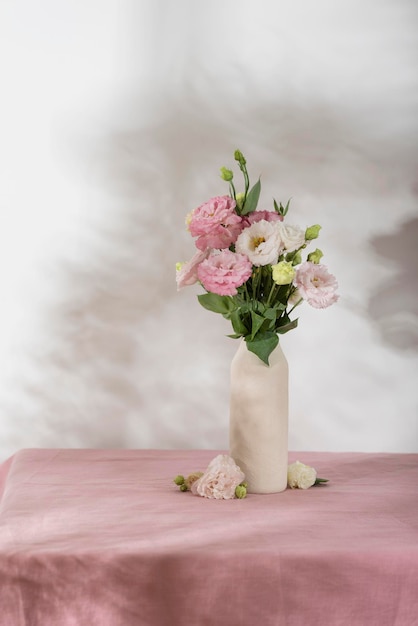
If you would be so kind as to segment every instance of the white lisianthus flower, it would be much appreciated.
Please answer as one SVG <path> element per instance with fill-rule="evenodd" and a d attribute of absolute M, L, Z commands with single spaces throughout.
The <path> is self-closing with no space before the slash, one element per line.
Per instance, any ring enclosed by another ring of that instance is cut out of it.
<path fill-rule="evenodd" d="M 296 462 L 288 466 L 288 486 L 292 489 L 298 488 L 301 489 L 307 489 L 314 485 L 317 477 L 317 473 L 315 469 L 300 462 L 296 460 Z"/>
<path fill-rule="evenodd" d="M 276 264 L 283 247 L 279 232 L 279 227 L 282 223 L 278 221 L 270 222 L 265 220 L 261 220 L 253 224 L 243 230 L 236 240 L 235 247 L 236 252 L 242 254 L 246 255 L 254 266 L 259 266 L 272 265 Z"/>
<path fill-rule="evenodd" d="M 284 249 L 288 252 L 292 252 L 296 250 L 302 246 L 305 242 L 305 232 L 298 226 L 287 225 L 287 224 L 280 222 L 279 225 L 279 230 L 280 238 L 283 244 Z"/>

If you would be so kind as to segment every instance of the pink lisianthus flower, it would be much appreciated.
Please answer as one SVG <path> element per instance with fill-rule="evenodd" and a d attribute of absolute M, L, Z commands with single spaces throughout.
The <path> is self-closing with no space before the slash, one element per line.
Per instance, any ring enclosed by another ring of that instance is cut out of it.
<path fill-rule="evenodd" d="M 225 249 L 235 242 L 242 229 L 242 219 L 235 211 L 236 201 L 228 196 L 218 196 L 213 198 L 196 209 L 192 212 L 188 225 L 190 233 L 193 237 L 197 237 L 196 246 L 199 250 L 205 250 L 206 248 L 219 249 Z"/>
<path fill-rule="evenodd" d="M 192 494 L 214 499 L 231 499 L 235 497 L 235 489 L 245 479 L 245 475 L 230 456 L 226 455 L 219 455 L 210 462 L 208 467 L 202 476 L 192 484 L 191 488 Z"/>
<path fill-rule="evenodd" d="M 309 303 L 313 308 L 325 308 L 331 305 L 337 301 L 339 296 L 336 293 L 338 286 L 336 278 L 328 272 L 327 266 L 306 261 L 299 266 L 296 270 L 296 275 L 294 280 L 294 284 L 297 288 L 301 297 Z"/>
<path fill-rule="evenodd" d="M 207 249 L 203 251 L 197 251 L 190 261 L 179 265 L 179 267 L 176 271 L 176 275 L 177 289 L 179 290 L 185 286 L 189 286 L 194 284 L 197 282 L 198 278 L 197 270 L 200 263 L 208 257 L 211 249 Z"/>
<path fill-rule="evenodd" d="M 283 221 L 283 216 L 279 215 L 276 211 L 262 210 L 257 210 L 248 214 L 245 218 L 247 220 L 248 224 L 252 224 L 263 220 L 270 222 L 279 221 Z"/>
<path fill-rule="evenodd" d="M 237 288 L 246 282 L 251 275 L 252 271 L 252 265 L 248 258 L 244 255 L 238 254 L 228 250 L 220 250 L 222 251 L 212 252 L 207 259 L 203 260 L 198 266 L 197 270 L 198 278 L 206 290 L 215 294 L 232 296 L 237 294 Z"/>

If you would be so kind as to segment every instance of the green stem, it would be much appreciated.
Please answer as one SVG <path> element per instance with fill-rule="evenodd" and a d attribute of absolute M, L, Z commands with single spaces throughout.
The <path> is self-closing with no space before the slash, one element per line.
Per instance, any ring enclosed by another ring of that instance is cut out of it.
<path fill-rule="evenodd" d="M 246 199 L 249 188 L 250 182 L 249 184 L 249 179 L 248 174 L 246 168 L 244 172 L 245 188 L 245 199 Z"/>
<path fill-rule="evenodd" d="M 248 173 L 245 165 L 240 162 L 239 165 L 240 168 L 242 173 L 243 173 L 245 185 L 244 198 L 244 204 L 246 199 L 250 184 Z"/>
<path fill-rule="evenodd" d="M 235 200 L 236 200 L 236 190 L 232 181 L 229 182 L 230 186 L 231 197 Z"/>
<path fill-rule="evenodd" d="M 248 291 L 247 282 L 245 282 L 244 285 L 246 297 L 245 299 L 248 301 L 252 300 L 251 299 Z"/>
<path fill-rule="evenodd" d="M 254 300 L 258 300 L 258 296 L 257 292 L 259 287 L 260 282 L 261 270 L 258 266 L 254 273 L 254 285 L 253 294 Z"/>
<path fill-rule="evenodd" d="M 270 304 L 273 293 L 276 287 L 276 285 L 274 282 L 273 284 L 270 291 L 269 295 L 267 299 L 266 306 L 268 307 Z"/>
<path fill-rule="evenodd" d="M 300 298 L 289 311 L 288 314 L 289 316 L 293 310 L 303 301 L 303 298 Z"/>

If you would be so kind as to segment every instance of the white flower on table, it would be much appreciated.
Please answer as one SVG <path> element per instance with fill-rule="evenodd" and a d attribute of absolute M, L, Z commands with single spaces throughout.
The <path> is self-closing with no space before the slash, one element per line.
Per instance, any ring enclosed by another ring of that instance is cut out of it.
<path fill-rule="evenodd" d="M 307 489 L 314 485 L 317 477 L 317 473 L 315 469 L 300 462 L 296 460 L 296 462 L 288 466 L 288 486 L 292 489 L 298 488 L 301 489 Z"/>

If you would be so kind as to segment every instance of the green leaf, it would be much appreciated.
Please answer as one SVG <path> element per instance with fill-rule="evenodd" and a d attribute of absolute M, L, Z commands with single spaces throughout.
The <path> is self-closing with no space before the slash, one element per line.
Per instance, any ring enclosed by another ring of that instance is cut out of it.
<path fill-rule="evenodd" d="M 284 323 L 280 325 L 276 326 L 276 332 L 280 334 L 284 334 L 293 329 L 297 327 L 298 323 L 298 318 L 296 318 L 296 319 L 290 322 Z"/>
<path fill-rule="evenodd" d="M 285 207 L 283 208 L 282 206 L 282 215 L 285 216 L 286 216 L 287 212 L 288 212 L 291 199 L 289 199 Z"/>
<path fill-rule="evenodd" d="M 329 482 L 329 479 L 326 479 L 317 477 L 315 481 L 314 486 L 319 484 L 323 484 L 324 483 Z"/>
<path fill-rule="evenodd" d="M 246 215 L 252 212 L 256 209 L 260 195 L 261 189 L 261 183 L 259 178 L 256 184 L 252 187 L 247 196 L 242 210 L 240 215 Z"/>
<path fill-rule="evenodd" d="M 274 304 L 274 308 L 278 310 L 276 311 L 284 311 L 286 308 L 286 304 L 279 301 L 280 302 L 278 302 Z"/>
<path fill-rule="evenodd" d="M 277 346 L 279 342 L 279 339 L 276 333 L 268 331 L 264 333 L 259 333 L 257 337 L 253 340 L 246 340 L 248 350 L 252 352 L 257 356 L 267 365 L 269 365 L 269 357 L 272 352 Z"/>
<path fill-rule="evenodd" d="M 262 330 L 267 330 L 275 332 L 276 321 L 277 317 L 277 310 L 274 308 L 267 308 L 264 314 L 265 319 L 265 323 L 266 322 L 263 327 Z"/>
<path fill-rule="evenodd" d="M 233 333 L 235 334 L 226 335 L 228 338 L 237 339 L 242 337 L 244 335 L 241 333 Z"/>
<path fill-rule="evenodd" d="M 281 202 L 280 202 L 279 206 L 274 198 L 273 199 L 274 207 L 276 212 L 283 217 L 285 217 L 288 211 L 290 202 L 290 198 L 288 201 L 285 207 L 284 208 Z"/>
<path fill-rule="evenodd" d="M 255 336 L 260 329 L 265 320 L 264 316 L 259 315 L 252 310 L 251 311 L 251 316 L 252 326 L 250 340 L 253 340 Z"/>
<path fill-rule="evenodd" d="M 267 319 L 272 320 L 276 320 L 277 316 L 277 309 L 275 308 L 269 308 L 265 311 L 264 315 Z"/>
<path fill-rule="evenodd" d="M 250 305 L 249 310 L 257 313 L 261 315 L 263 315 L 266 308 L 266 307 L 262 301 L 258 300 L 254 300 L 250 302 Z"/>
<path fill-rule="evenodd" d="M 245 335 L 249 332 L 246 326 L 241 318 L 240 309 L 235 309 L 237 310 L 232 311 L 230 317 L 233 328 L 236 334 L 239 334 L 239 336 Z"/>
<path fill-rule="evenodd" d="M 220 296 L 216 294 L 210 293 L 198 295 L 198 300 L 201 305 L 206 309 L 213 312 L 221 314 L 229 318 L 230 313 L 235 310 L 237 306 L 235 302 L 232 297 L 228 296 Z"/>

